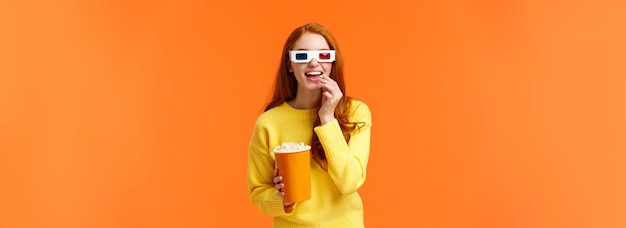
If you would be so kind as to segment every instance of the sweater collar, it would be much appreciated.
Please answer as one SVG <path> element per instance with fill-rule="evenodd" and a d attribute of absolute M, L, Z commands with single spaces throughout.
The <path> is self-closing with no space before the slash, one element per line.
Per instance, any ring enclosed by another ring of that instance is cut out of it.
<path fill-rule="evenodd" d="M 283 104 L 278 107 L 279 108 L 285 113 L 290 116 L 292 116 L 301 119 L 314 119 L 318 117 L 318 109 L 298 109 L 294 108 L 291 106 L 286 102 L 283 103 Z"/>

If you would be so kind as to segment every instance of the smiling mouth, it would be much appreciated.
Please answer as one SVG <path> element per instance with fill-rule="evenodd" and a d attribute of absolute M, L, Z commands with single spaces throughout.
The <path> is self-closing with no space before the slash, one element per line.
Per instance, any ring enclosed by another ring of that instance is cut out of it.
<path fill-rule="evenodd" d="M 309 72 L 305 73 L 305 76 L 310 77 L 317 76 L 321 76 L 322 74 L 322 72 Z"/>

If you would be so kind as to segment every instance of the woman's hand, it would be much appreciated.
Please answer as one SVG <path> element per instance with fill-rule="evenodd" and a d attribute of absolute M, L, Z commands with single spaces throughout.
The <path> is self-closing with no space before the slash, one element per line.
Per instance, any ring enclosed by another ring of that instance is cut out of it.
<path fill-rule="evenodd" d="M 283 177 L 279 175 L 278 170 L 279 169 L 275 169 L 274 174 L 273 183 L 274 181 L 274 188 L 278 190 L 278 196 L 282 198 L 283 200 L 283 202 L 286 212 L 291 212 L 286 210 L 290 210 L 292 209 L 291 207 L 293 204 L 293 202 L 288 202 L 284 201 L 284 193 L 282 190 L 283 187 L 284 189 L 284 183 L 281 182 L 283 178 Z"/>
<path fill-rule="evenodd" d="M 328 76 L 320 76 L 321 87 L 322 91 L 322 104 L 320 109 L 318 113 L 322 125 L 332 121 L 335 117 L 334 116 L 334 112 L 337 105 L 343 96 L 343 94 L 338 85 L 333 79 Z"/>

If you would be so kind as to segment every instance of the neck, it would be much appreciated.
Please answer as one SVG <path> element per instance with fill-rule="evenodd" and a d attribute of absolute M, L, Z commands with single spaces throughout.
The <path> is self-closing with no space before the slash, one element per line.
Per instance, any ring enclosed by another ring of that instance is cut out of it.
<path fill-rule="evenodd" d="M 288 102 L 288 104 L 297 109 L 311 109 L 318 108 L 321 102 L 321 90 L 317 90 L 311 91 L 312 90 L 299 89 L 297 92 L 296 97 Z"/>

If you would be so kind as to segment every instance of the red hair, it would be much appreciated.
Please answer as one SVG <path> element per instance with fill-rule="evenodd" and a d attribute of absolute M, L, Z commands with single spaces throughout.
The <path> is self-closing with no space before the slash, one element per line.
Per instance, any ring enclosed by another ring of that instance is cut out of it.
<path fill-rule="evenodd" d="M 357 127 L 356 123 L 349 122 L 348 118 L 349 102 L 351 98 L 346 95 L 343 70 L 343 61 L 342 56 L 336 41 L 332 34 L 326 28 L 319 24 L 315 23 L 309 23 L 295 29 L 287 39 L 283 47 L 280 65 L 276 77 L 274 84 L 274 88 L 271 99 L 265 107 L 265 111 L 281 105 L 285 102 L 295 98 L 297 90 L 297 81 L 292 73 L 289 72 L 289 67 L 290 61 L 289 56 L 289 52 L 295 45 L 302 35 L 308 32 L 322 35 L 326 40 L 331 50 L 335 50 L 335 61 L 331 67 L 332 77 L 336 82 L 344 95 L 338 103 L 334 113 L 335 117 L 338 121 L 343 133 L 345 139 L 348 143 L 350 139 L 350 134 Z M 324 150 L 316 134 L 313 132 L 312 143 L 312 156 L 322 159 L 326 159 Z M 320 120 L 318 116 L 314 126 L 320 125 Z"/>

